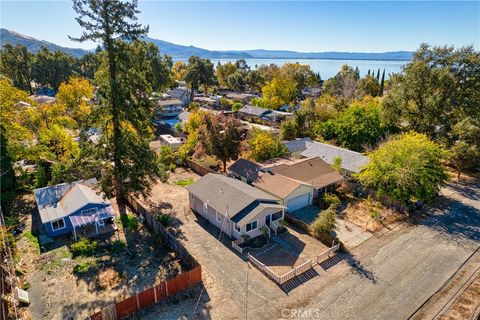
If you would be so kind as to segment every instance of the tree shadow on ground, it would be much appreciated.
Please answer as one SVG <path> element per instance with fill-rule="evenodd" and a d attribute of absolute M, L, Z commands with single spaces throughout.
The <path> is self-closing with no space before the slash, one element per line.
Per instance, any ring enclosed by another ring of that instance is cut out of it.
<path fill-rule="evenodd" d="M 162 222 L 162 226 L 163 225 L 170 230 L 168 231 L 177 238 L 181 239 L 185 239 L 185 236 L 181 230 L 181 227 L 183 224 L 182 220 L 177 216 L 180 214 L 186 214 L 185 212 L 181 213 L 174 210 L 174 207 L 171 203 L 163 201 L 156 201 L 147 200 L 145 203 L 149 213 L 155 218 Z"/>
<path fill-rule="evenodd" d="M 372 271 L 369 270 L 360 263 L 360 261 L 355 258 L 355 256 L 349 253 L 343 253 L 339 255 L 341 255 L 341 259 L 346 261 L 347 265 L 350 266 L 350 271 L 354 274 L 356 274 L 370 281 L 374 284 L 376 284 L 377 280 Z"/>

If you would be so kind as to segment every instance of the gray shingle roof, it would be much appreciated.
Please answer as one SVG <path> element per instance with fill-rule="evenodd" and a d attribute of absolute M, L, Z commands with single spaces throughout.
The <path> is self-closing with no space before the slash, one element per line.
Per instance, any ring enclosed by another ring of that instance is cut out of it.
<path fill-rule="evenodd" d="M 228 209 L 228 215 L 232 218 L 250 206 L 250 210 L 245 210 L 245 215 L 257 206 L 263 203 L 271 203 L 278 204 L 279 199 L 265 192 L 251 186 L 236 179 L 230 178 L 222 175 L 209 173 L 198 180 L 194 183 L 187 187 L 188 191 L 200 199 L 219 212 L 226 214 Z"/>
<path fill-rule="evenodd" d="M 266 114 L 271 112 L 271 110 L 265 109 L 260 107 L 249 105 L 248 104 L 238 110 L 238 112 L 251 115 L 261 117 L 259 116 L 263 116 Z"/>
<path fill-rule="evenodd" d="M 40 215 L 42 223 L 50 222 L 70 215 L 85 206 L 89 204 L 110 205 L 109 201 L 103 198 L 102 194 L 97 193 L 93 188 L 97 183 L 97 179 L 90 179 L 88 180 L 78 181 L 70 183 L 66 183 L 33 190 Z"/>
<path fill-rule="evenodd" d="M 290 153 L 292 153 L 305 150 L 307 148 L 307 144 L 311 143 L 312 141 L 311 139 L 307 137 L 308 138 L 299 138 L 295 140 L 285 141 L 282 143 L 286 146 Z"/>
<path fill-rule="evenodd" d="M 258 175 L 258 171 L 261 167 L 260 165 L 254 162 L 247 160 L 243 158 L 240 158 L 233 163 L 233 164 L 228 167 L 228 170 L 246 178 L 250 181 L 254 181 L 257 177 Z"/>
<path fill-rule="evenodd" d="M 346 149 L 327 144 L 314 141 L 308 142 L 307 140 L 306 144 L 306 148 L 300 155 L 303 157 L 319 157 L 329 164 L 331 165 L 336 157 L 340 157 L 342 160 L 342 168 L 356 173 L 360 172 L 363 166 L 367 164 L 369 161 L 368 157 L 364 156 L 363 154 Z"/>

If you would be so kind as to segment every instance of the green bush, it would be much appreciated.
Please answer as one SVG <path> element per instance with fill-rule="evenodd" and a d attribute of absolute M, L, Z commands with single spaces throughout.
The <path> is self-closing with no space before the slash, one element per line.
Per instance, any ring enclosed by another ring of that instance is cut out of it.
<path fill-rule="evenodd" d="M 133 231 L 137 230 L 139 227 L 139 221 L 136 215 L 130 214 L 126 214 L 128 215 L 121 215 L 121 222 L 124 228 Z"/>
<path fill-rule="evenodd" d="M 158 216 L 157 215 L 157 219 L 162 225 L 166 227 L 170 225 L 171 221 L 171 216 L 167 214 L 162 214 Z"/>
<path fill-rule="evenodd" d="M 335 222 L 336 214 L 334 207 L 329 207 L 328 209 L 321 212 L 320 214 L 310 226 L 310 230 L 314 236 L 318 237 L 322 237 L 324 235 L 328 235 L 334 230 L 336 221 Z"/>
<path fill-rule="evenodd" d="M 326 209 L 331 207 L 335 209 L 339 206 L 341 202 L 338 196 L 334 194 L 325 193 L 319 198 L 320 200 L 320 206 L 322 209 Z"/>
<path fill-rule="evenodd" d="M 86 238 L 80 238 L 79 240 L 71 245 L 71 249 L 73 256 L 86 256 L 84 257 L 92 256 L 97 248 L 97 242 Z"/>
<path fill-rule="evenodd" d="M 169 168 L 169 171 L 173 173 L 175 170 L 176 169 L 176 165 L 173 163 L 171 163 L 168 168 Z"/>
<path fill-rule="evenodd" d="M 92 261 L 86 261 L 88 262 L 83 262 L 78 264 L 74 266 L 73 271 L 74 273 L 79 274 L 87 273 L 89 270 L 96 266 L 96 263 Z"/>
<path fill-rule="evenodd" d="M 243 104 L 239 102 L 237 102 L 233 104 L 232 107 L 232 111 L 236 111 L 240 110 L 243 106 Z"/>

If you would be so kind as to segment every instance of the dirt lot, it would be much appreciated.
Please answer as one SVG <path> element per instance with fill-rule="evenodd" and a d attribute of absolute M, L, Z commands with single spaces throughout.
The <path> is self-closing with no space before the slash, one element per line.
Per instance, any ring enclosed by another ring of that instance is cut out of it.
<path fill-rule="evenodd" d="M 116 300 L 120 300 L 129 296 L 135 292 L 141 291 L 177 274 L 184 266 L 177 257 L 160 244 L 160 239 L 140 226 L 137 231 L 129 230 L 125 231 L 120 227 L 118 232 L 97 240 L 97 248 L 92 256 L 80 256 L 74 257 L 68 245 L 59 245 L 54 249 L 40 253 L 38 241 L 36 237 L 32 235 L 32 222 L 30 215 L 22 215 L 26 228 L 17 241 L 17 253 L 16 257 L 17 267 L 24 275 L 22 279 L 24 288 L 28 289 L 31 305 L 23 310 L 27 319 L 82 319 L 104 306 Z M 33 195 L 28 195 L 22 199 L 34 213 L 34 219 L 38 212 L 35 207 Z M 75 272 L 73 268 L 81 266 L 90 270 L 82 272 Z M 68 239 L 58 240 L 57 244 L 72 243 Z"/>
<path fill-rule="evenodd" d="M 344 219 L 357 225 L 370 232 L 376 232 L 386 227 L 390 227 L 401 221 L 405 220 L 407 216 L 385 207 L 378 202 L 366 199 L 357 198 L 346 196 L 343 202 L 346 207 L 341 213 Z"/>

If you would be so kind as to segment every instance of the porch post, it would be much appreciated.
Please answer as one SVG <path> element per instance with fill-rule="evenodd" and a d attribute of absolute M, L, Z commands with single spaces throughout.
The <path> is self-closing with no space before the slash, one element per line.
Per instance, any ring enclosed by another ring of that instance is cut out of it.
<path fill-rule="evenodd" d="M 77 241 L 76 228 L 77 227 L 73 226 L 74 236 L 74 240 Z"/>

